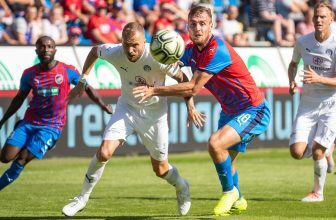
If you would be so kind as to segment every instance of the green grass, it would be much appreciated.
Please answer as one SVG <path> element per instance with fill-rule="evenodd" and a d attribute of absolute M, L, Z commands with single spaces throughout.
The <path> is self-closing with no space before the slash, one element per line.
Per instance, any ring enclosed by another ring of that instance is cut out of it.
<path fill-rule="evenodd" d="M 211 214 L 220 194 L 220 185 L 213 165 L 207 152 L 193 152 L 195 153 L 170 154 L 170 162 L 178 168 L 182 176 L 189 180 L 192 199 L 192 206 L 188 216 L 182 217 L 177 216 L 175 190 L 164 181 L 156 177 L 152 171 L 149 156 L 116 157 L 109 162 L 102 178 L 96 187 L 86 208 L 72 219 L 174 219 L 178 218 L 187 219 L 215 219 Z M 336 219 L 336 175 L 328 173 L 325 191 L 325 201 L 320 203 L 303 203 L 299 201 L 312 188 L 313 174 L 313 163 L 311 159 L 298 161 L 291 159 L 287 149 L 274 149 L 270 150 L 250 150 L 238 158 L 237 165 L 239 170 L 240 184 L 241 189 L 249 205 L 248 210 L 241 215 L 226 217 L 232 219 Z M 79 193 L 81 186 L 90 158 L 56 158 L 32 162 L 24 171 L 16 182 L 0 192 L 0 219 L 8 218 L 13 219 L 62 219 L 61 208 Z M 1 174 L 8 166 L 1 163 L 0 168 Z"/>

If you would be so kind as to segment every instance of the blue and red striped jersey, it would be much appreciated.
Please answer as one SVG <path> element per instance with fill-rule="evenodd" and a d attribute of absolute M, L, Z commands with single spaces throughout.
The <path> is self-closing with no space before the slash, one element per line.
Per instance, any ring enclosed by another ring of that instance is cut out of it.
<path fill-rule="evenodd" d="M 76 85 L 79 80 L 79 72 L 72 66 L 58 61 L 57 64 L 50 70 L 45 71 L 40 68 L 39 64 L 33 66 L 25 70 L 22 75 L 20 83 L 20 90 L 25 91 L 32 91 L 33 96 L 25 113 L 24 120 L 25 121 L 32 124 L 37 125 L 49 126 L 58 130 L 62 130 L 66 121 L 67 97 L 70 90 L 70 84 Z"/>
<path fill-rule="evenodd" d="M 230 115 L 236 114 L 252 106 L 257 106 L 263 102 L 264 97 L 260 90 L 256 86 L 255 82 L 243 61 L 240 57 L 229 44 L 216 37 L 212 36 L 207 45 L 200 51 L 192 42 L 186 46 L 186 50 L 181 60 L 186 66 L 190 66 L 193 73 L 197 70 L 208 73 L 213 75 L 209 81 L 203 86 L 206 88 L 214 95 L 221 105 L 223 112 Z"/>

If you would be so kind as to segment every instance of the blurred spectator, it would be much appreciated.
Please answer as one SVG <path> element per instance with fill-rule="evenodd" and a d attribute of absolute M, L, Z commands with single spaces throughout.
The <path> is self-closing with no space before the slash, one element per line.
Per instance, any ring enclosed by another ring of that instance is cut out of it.
<path fill-rule="evenodd" d="M 115 32 L 112 28 L 113 28 L 113 20 L 107 16 L 107 4 L 105 1 L 101 0 L 97 2 L 96 3 L 96 10 L 97 8 L 96 14 L 90 16 L 88 26 L 87 37 L 95 43 L 101 44 L 102 43 L 118 43 L 120 42 Z"/>
<path fill-rule="evenodd" d="M 158 15 L 159 11 L 158 7 L 158 3 L 157 0 L 133 0 L 133 8 L 134 12 L 140 15 L 141 16 L 146 17 L 151 14 L 153 13 Z"/>
<path fill-rule="evenodd" d="M 213 35 L 214 35 L 222 39 L 223 40 L 225 39 L 224 28 L 223 29 L 224 14 L 220 13 L 219 12 L 216 16 L 215 23 L 215 25 L 213 29 Z"/>
<path fill-rule="evenodd" d="M 243 32 L 243 24 L 237 20 L 238 14 L 239 16 L 238 8 L 239 7 L 235 6 L 232 5 L 228 7 L 227 12 L 227 17 L 223 20 L 223 24 L 224 36 L 225 40 L 234 46 L 247 46 L 248 44 L 248 39 L 247 35 Z M 235 38 L 240 40 L 240 42 L 236 40 L 234 44 L 233 39 L 235 35 Z"/>
<path fill-rule="evenodd" d="M 2 23 L 6 25 L 11 25 L 13 21 L 12 11 L 11 10 L 7 4 L 5 0 L 0 0 L 0 23 Z"/>
<path fill-rule="evenodd" d="M 68 26 L 77 25 L 86 25 L 88 22 L 88 16 L 82 13 L 83 3 L 83 1 L 81 0 L 61 0 L 64 11 L 65 22 L 66 22 Z"/>
<path fill-rule="evenodd" d="M 284 18 L 279 14 L 276 13 L 275 0 L 252 0 L 251 9 L 251 22 L 252 26 L 256 27 L 258 32 L 262 34 L 267 40 L 272 40 L 267 33 L 269 33 L 269 30 L 273 30 L 274 38 L 274 43 L 279 46 L 293 46 L 295 41 L 295 28 L 293 20 Z"/>
<path fill-rule="evenodd" d="M 314 27 L 313 20 L 314 10 L 313 8 L 309 8 L 307 12 L 304 13 L 304 20 L 298 23 L 296 29 L 296 33 L 297 37 L 302 36 L 300 35 L 305 35 L 314 31 Z"/>
<path fill-rule="evenodd" d="M 63 14 L 63 8 L 60 4 L 55 4 L 50 13 L 50 17 L 49 19 L 45 18 L 43 20 L 43 35 L 49 36 L 54 39 L 54 40 L 57 45 L 61 44 L 65 44 L 68 40 L 68 37 L 66 29 L 66 25 Z"/>
<path fill-rule="evenodd" d="M 13 30 L 15 38 L 18 42 L 18 43 L 22 45 L 26 45 L 35 44 L 35 43 L 38 38 L 42 33 L 42 29 L 37 19 L 38 14 L 38 10 L 36 6 L 30 5 L 31 6 L 27 6 L 24 17 L 19 17 L 15 19 L 13 26 Z"/>
<path fill-rule="evenodd" d="M 27 6 L 34 5 L 39 5 L 42 3 L 38 0 L 35 3 L 35 0 L 8 0 L 6 1 L 8 5 L 15 17 L 23 17 L 25 13 Z"/>
<path fill-rule="evenodd" d="M 296 21 L 300 21 L 303 20 L 303 13 L 307 12 L 309 8 L 307 0 L 277 0 L 276 2 L 276 6 L 277 12 L 287 19 L 290 18 Z"/>
<path fill-rule="evenodd" d="M 160 15 L 156 21 L 155 21 L 152 34 L 164 29 L 174 30 L 175 28 L 174 24 L 173 23 L 175 19 L 175 16 L 174 11 L 172 11 L 169 7 L 169 3 L 161 3 L 159 9 L 160 7 Z"/>
<path fill-rule="evenodd" d="M 177 18 L 179 19 L 176 19 L 174 23 L 175 23 L 175 31 L 179 33 L 183 40 L 184 40 L 185 44 L 188 44 L 190 41 L 189 32 L 188 34 L 187 25 L 187 21 L 181 18 Z"/>
<path fill-rule="evenodd" d="M 76 26 L 71 26 L 73 27 L 70 27 L 69 31 L 68 44 L 73 45 L 91 45 L 92 43 L 92 41 L 88 39 L 87 39 L 83 36 L 81 28 L 80 28 Z"/>

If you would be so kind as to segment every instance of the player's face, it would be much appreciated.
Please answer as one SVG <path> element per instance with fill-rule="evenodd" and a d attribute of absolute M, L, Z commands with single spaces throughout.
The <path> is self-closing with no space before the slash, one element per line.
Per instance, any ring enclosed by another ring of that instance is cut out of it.
<path fill-rule="evenodd" d="M 122 43 L 124 51 L 127 57 L 130 62 L 136 62 L 142 55 L 144 51 L 146 42 L 144 37 L 142 33 L 136 32 L 134 35 L 130 36 L 127 37 L 122 40 Z"/>
<path fill-rule="evenodd" d="M 188 27 L 190 38 L 197 46 L 203 48 L 207 43 L 211 36 L 212 24 L 211 18 L 209 16 L 206 12 L 200 12 L 202 13 L 197 13 L 189 18 L 188 23 Z"/>
<path fill-rule="evenodd" d="M 333 21 L 333 19 L 332 12 L 326 7 L 319 7 L 321 8 L 317 8 L 313 17 L 313 21 L 315 30 L 317 32 L 321 32 L 326 33 L 330 31 L 330 26 Z"/>
<path fill-rule="evenodd" d="M 36 50 L 35 50 L 41 63 L 49 64 L 50 63 L 54 60 L 54 57 L 56 52 L 55 45 L 53 41 L 47 38 L 43 38 L 45 39 L 42 39 L 41 43 L 36 46 Z"/>

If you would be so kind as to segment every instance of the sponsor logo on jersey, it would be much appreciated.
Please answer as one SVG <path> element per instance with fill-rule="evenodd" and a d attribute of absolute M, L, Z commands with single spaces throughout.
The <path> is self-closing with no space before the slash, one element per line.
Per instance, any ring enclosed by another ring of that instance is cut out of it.
<path fill-rule="evenodd" d="M 321 65 L 323 62 L 323 58 L 314 56 L 313 59 L 313 63 L 317 65 Z"/>
<path fill-rule="evenodd" d="M 40 95 L 45 97 L 50 96 L 55 96 L 59 94 L 59 88 L 57 87 L 51 87 L 49 88 L 38 88 L 37 94 L 38 93 Z"/>
<path fill-rule="evenodd" d="M 129 72 L 127 71 L 128 67 L 124 67 L 120 66 L 120 68 L 126 72 Z"/>
<path fill-rule="evenodd" d="M 61 84 L 63 81 L 63 75 L 59 74 L 56 74 L 55 79 L 56 84 Z"/>
<path fill-rule="evenodd" d="M 143 71 L 150 72 L 151 71 L 151 67 L 148 65 L 144 65 L 143 69 L 145 70 Z"/>

